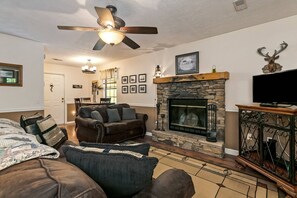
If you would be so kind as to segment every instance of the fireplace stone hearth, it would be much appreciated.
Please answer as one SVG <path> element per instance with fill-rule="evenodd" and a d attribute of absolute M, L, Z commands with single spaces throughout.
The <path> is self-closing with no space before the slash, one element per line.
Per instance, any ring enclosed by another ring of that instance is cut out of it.
<path fill-rule="evenodd" d="M 187 75 L 159 78 L 154 79 L 154 83 L 157 84 L 157 103 L 160 103 L 160 113 L 166 117 L 162 120 L 159 116 L 158 119 L 159 123 L 163 122 L 165 131 L 154 130 L 152 133 L 152 139 L 155 141 L 161 142 L 186 149 L 197 151 L 217 157 L 223 157 L 224 153 L 225 121 L 225 82 L 229 77 L 229 72 L 218 72 L 216 73 L 212 73 Z M 180 95 L 186 95 L 192 96 L 196 98 L 207 100 L 207 105 L 211 104 L 216 106 L 216 129 L 218 142 L 207 142 L 205 136 L 195 134 L 185 133 L 181 131 L 173 130 L 169 129 L 169 112 L 168 108 L 169 104 L 169 99 Z"/>
<path fill-rule="evenodd" d="M 161 131 L 153 130 L 152 133 L 152 140 L 158 142 L 164 143 L 169 145 L 178 147 L 189 150 L 196 151 L 212 156 L 216 157 L 223 158 L 224 154 L 224 143 L 223 141 L 211 142 L 206 141 L 206 137 L 198 135 L 186 133 L 175 131 Z"/>

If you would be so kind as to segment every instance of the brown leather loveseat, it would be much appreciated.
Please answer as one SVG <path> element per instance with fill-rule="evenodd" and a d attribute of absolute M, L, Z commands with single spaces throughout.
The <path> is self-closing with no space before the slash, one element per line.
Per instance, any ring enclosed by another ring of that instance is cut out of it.
<path fill-rule="evenodd" d="M 121 104 L 108 105 L 104 105 L 84 106 L 80 107 L 77 117 L 75 119 L 76 127 L 76 131 L 77 137 L 79 141 L 106 143 L 110 143 L 121 142 L 138 137 L 143 137 L 146 132 L 146 127 L 145 123 L 149 117 L 145 114 L 135 112 L 135 109 L 131 108 L 129 104 L 123 103 Z"/>

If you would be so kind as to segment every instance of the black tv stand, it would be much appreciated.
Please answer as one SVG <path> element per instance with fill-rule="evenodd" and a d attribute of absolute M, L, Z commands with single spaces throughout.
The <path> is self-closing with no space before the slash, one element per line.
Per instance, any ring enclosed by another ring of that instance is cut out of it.
<path fill-rule="evenodd" d="M 278 104 L 276 103 L 260 103 L 260 106 L 265 107 L 278 107 Z"/>

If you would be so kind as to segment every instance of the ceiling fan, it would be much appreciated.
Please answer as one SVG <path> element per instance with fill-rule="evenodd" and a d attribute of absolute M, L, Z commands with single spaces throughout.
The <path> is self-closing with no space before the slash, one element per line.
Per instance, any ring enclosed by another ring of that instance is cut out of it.
<path fill-rule="evenodd" d="M 130 33 L 131 34 L 157 34 L 158 32 L 157 27 L 148 27 L 140 26 L 126 27 L 125 21 L 115 15 L 117 11 L 116 7 L 112 5 L 109 5 L 105 8 L 99 7 L 95 7 L 98 17 L 97 22 L 99 25 L 99 27 L 93 27 L 71 26 L 56 26 L 61 30 L 66 30 L 89 31 L 97 31 L 100 38 L 99 39 L 93 48 L 93 50 L 101 50 L 106 44 L 115 45 L 121 42 L 125 43 L 128 46 L 133 49 L 136 49 L 140 47 L 138 44 L 124 34 Z"/>

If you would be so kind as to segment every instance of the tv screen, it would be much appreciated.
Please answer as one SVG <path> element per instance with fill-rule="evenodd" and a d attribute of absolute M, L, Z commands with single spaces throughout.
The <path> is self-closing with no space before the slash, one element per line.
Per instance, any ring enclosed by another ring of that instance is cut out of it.
<path fill-rule="evenodd" d="M 288 104 L 297 105 L 297 89 L 294 88 L 297 84 L 297 69 L 293 70 L 289 70 L 281 72 L 269 74 L 257 75 L 253 76 L 253 102 L 257 103 L 261 103 L 282 104 Z"/>

